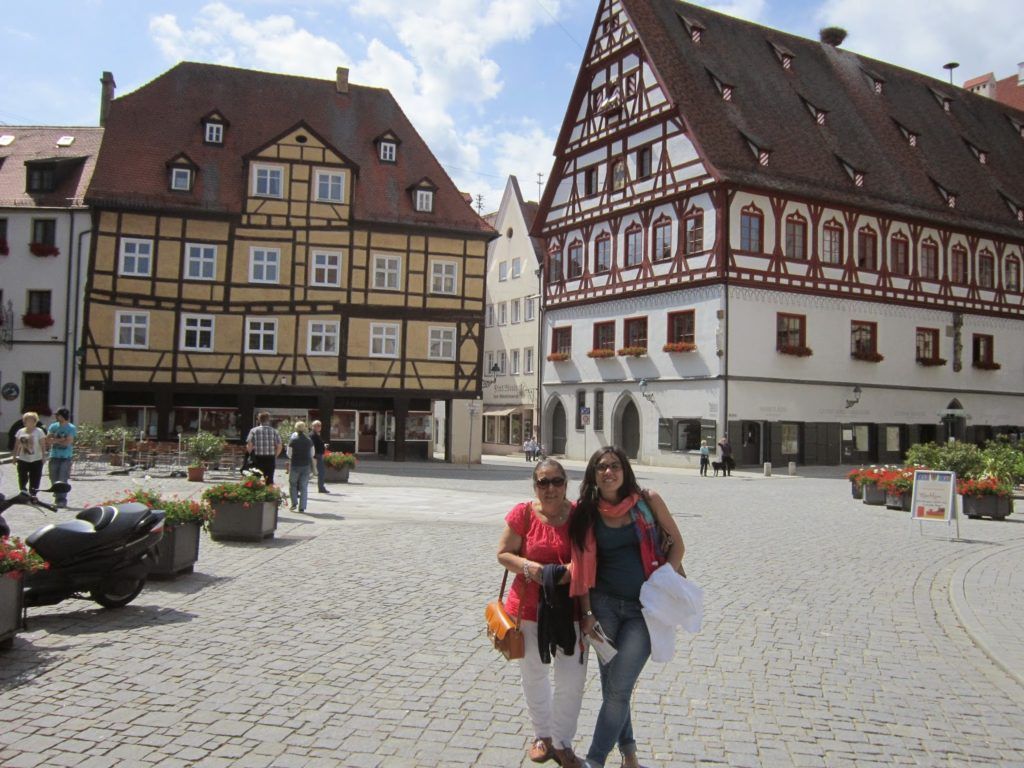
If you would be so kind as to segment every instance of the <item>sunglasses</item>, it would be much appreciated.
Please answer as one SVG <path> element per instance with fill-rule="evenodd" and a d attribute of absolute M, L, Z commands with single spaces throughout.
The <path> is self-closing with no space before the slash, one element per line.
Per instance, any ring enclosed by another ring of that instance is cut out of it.
<path fill-rule="evenodd" d="M 553 478 L 541 478 L 534 481 L 538 487 L 545 488 L 552 486 L 558 488 L 563 487 L 566 483 L 566 478 L 562 477 L 555 477 Z"/>
<path fill-rule="evenodd" d="M 623 468 L 621 464 L 616 462 L 617 463 L 598 463 L 596 467 L 597 474 L 601 474 L 610 471 L 614 473 L 620 472 Z"/>

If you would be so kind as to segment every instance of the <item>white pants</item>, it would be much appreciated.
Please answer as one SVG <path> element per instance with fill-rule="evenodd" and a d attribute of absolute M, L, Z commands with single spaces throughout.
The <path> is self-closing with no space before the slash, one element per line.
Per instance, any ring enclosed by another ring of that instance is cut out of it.
<path fill-rule="evenodd" d="M 524 695 L 534 730 L 535 738 L 551 738 L 555 748 L 571 747 L 576 732 L 587 671 L 586 654 L 580 664 L 579 628 L 576 624 L 577 643 L 572 656 L 565 655 L 560 648 L 553 654 L 551 664 L 542 664 L 539 654 L 536 622 L 523 620 L 521 626 L 525 643 L 524 658 L 519 660 Z M 554 668 L 554 689 L 552 693 L 551 673 Z"/>

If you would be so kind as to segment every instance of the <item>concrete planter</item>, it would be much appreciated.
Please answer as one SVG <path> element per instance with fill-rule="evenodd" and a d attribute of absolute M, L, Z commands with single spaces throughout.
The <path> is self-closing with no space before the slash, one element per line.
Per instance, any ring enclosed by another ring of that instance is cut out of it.
<path fill-rule="evenodd" d="M 963 495 L 963 513 L 970 518 L 989 517 L 993 519 L 1001 520 L 1013 513 L 1013 501 L 1011 497 L 1004 497 L 993 495 Z"/>
<path fill-rule="evenodd" d="M 13 645 L 14 638 L 21 626 L 22 602 L 22 573 L 16 573 L 15 575 L 7 574 L 0 575 L 0 650 L 10 649 Z"/>
<path fill-rule="evenodd" d="M 855 481 L 851 481 L 851 494 L 853 499 L 859 500 L 863 498 L 863 487 L 859 483 Z"/>
<path fill-rule="evenodd" d="M 204 480 L 205 472 L 205 467 L 200 465 L 201 466 L 191 466 L 187 467 L 187 479 L 191 482 L 201 482 Z"/>
<path fill-rule="evenodd" d="M 885 492 L 874 483 L 865 483 L 863 486 L 863 504 L 880 506 L 885 504 Z"/>
<path fill-rule="evenodd" d="M 324 476 L 324 481 L 327 483 L 349 483 L 350 466 L 344 466 L 340 468 L 325 467 Z"/>
<path fill-rule="evenodd" d="M 224 503 L 212 505 L 214 514 L 210 526 L 211 539 L 218 540 L 260 541 L 266 538 L 272 538 L 278 522 L 278 502 L 257 502 L 248 504 L 236 503 Z"/>
<path fill-rule="evenodd" d="M 885 506 L 890 509 L 910 511 L 911 505 L 911 492 L 903 492 L 901 493 L 885 493 Z"/>
<path fill-rule="evenodd" d="M 157 558 L 150 571 L 150 576 L 158 578 L 172 578 L 184 573 L 192 573 L 199 554 L 200 535 L 201 525 L 197 522 L 186 522 L 166 526 L 163 537 L 157 546 Z"/>

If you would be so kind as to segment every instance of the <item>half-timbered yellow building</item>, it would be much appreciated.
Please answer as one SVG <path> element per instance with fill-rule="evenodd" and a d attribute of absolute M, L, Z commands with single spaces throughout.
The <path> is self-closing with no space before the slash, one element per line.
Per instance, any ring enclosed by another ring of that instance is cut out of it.
<path fill-rule="evenodd" d="M 257 411 L 268 410 L 278 419 L 322 419 L 334 449 L 387 454 L 398 459 L 429 456 L 435 440 L 432 406 L 479 396 L 486 244 L 494 233 L 456 189 L 387 90 L 350 85 L 344 68 L 334 82 L 200 64 L 184 63 L 109 105 L 105 136 L 88 198 L 95 215 L 87 298 L 84 379 L 83 417 L 123 422 L 161 440 L 201 429 L 243 439 Z"/>

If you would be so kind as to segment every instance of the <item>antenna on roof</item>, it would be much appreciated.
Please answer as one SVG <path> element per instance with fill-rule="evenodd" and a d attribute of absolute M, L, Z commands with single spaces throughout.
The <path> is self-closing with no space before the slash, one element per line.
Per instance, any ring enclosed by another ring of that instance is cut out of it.
<path fill-rule="evenodd" d="M 483 194 L 476 194 L 476 205 L 478 214 L 482 216 L 483 202 Z"/>
<path fill-rule="evenodd" d="M 950 85 L 953 85 L 953 71 L 960 66 L 958 62 L 951 61 L 943 65 L 944 69 L 948 70 L 949 74 L 949 79 Z"/>
<path fill-rule="evenodd" d="M 542 195 L 543 175 L 540 171 L 535 175 L 537 175 L 538 197 L 538 202 Z"/>

